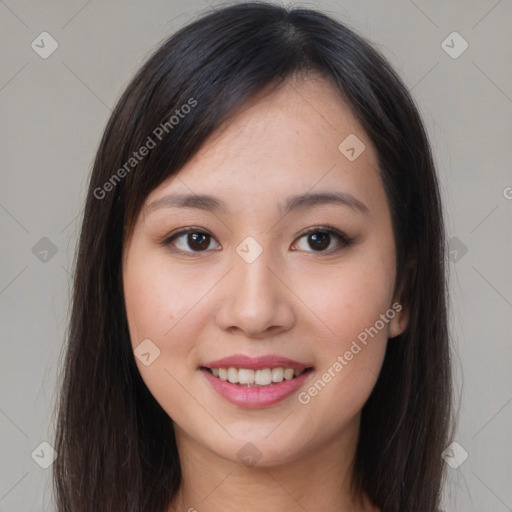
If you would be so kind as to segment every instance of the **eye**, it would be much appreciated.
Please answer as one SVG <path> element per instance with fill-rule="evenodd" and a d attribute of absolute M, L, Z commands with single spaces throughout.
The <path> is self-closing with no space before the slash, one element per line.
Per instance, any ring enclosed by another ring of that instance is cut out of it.
<path fill-rule="evenodd" d="M 349 246 L 353 243 L 353 239 L 349 237 L 340 231 L 334 228 L 322 226 L 316 226 L 311 228 L 310 228 L 301 235 L 299 239 L 307 237 L 306 243 L 313 248 L 313 252 L 320 252 L 333 253 L 338 251 L 345 247 Z M 333 249 L 325 250 L 330 246 L 333 239 L 338 242 L 338 246 Z"/>
<path fill-rule="evenodd" d="M 161 244 L 165 246 L 172 245 L 176 247 L 181 251 L 188 253 L 204 252 L 208 249 L 213 238 L 210 234 L 198 228 L 192 227 L 176 233 L 165 239 Z M 174 242 L 178 240 L 178 244 Z M 187 246 L 191 250 L 187 250 Z"/>
<path fill-rule="evenodd" d="M 313 248 L 313 252 L 333 253 L 351 245 L 354 240 L 335 228 L 323 226 L 315 226 L 302 233 L 298 240 L 307 237 L 307 243 Z M 205 252 L 209 249 L 211 243 L 214 239 L 208 232 L 196 227 L 191 227 L 172 234 L 160 243 L 164 246 L 174 246 L 180 251 L 190 254 Z M 333 241 L 337 241 L 338 246 L 327 250 Z M 298 250 L 308 250 L 303 248 Z"/>

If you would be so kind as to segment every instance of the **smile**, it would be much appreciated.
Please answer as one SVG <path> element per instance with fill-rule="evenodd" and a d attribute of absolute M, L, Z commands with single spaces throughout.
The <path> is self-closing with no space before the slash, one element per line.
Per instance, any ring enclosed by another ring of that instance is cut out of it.
<path fill-rule="evenodd" d="M 199 369 L 216 393 L 225 400 L 236 406 L 246 408 L 264 408 L 277 404 L 299 390 L 314 372 L 312 367 L 304 369 L 295 369 L 279 367 L 273 368 L 265 368 L 256 370 L 232 367 L 222 367 L 216 368 L 200 367 Z M 217 377 L 214 373 L 219 373 Z"/>
<path fill-rule="evenodd" d="M 252 369 L 229 367 L 220 367 L 218 368 L 207 368 L 213 376 L 218 378 L 223 381 L 227 381 L 232 384 L 236 384 L 240 386 L 251 387 L 267 387 L 284 381 L 282 380 L 291 380 L 299 376 L 308 369 L 299 369 L 278 367 L 274 368 Z"/>

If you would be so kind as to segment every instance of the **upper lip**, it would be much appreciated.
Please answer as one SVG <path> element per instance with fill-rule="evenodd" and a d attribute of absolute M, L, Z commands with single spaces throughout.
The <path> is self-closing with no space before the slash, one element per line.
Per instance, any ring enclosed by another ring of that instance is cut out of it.
<path fill-rule="evenodd" d="M 240 354 L 236 354 L 231 356 L 219 359 L 205 364 L 204 366 L 208 368 L 226 368 L 231 367 L 258 370 L 256 369 L 272 368 L 276 368 L 280 367 L 285 368 L 291 368 L 300 370 L 312 367 L 311 366 L 282 356 L 270 354 L 257 357 L 251 357 Z"/>

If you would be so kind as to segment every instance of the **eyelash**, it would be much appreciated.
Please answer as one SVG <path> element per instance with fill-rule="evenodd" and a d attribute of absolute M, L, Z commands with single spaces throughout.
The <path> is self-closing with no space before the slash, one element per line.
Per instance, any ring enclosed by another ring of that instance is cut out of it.
<path fill-rule="evenodd" d="M 323 254 L 331 254 L 336 253 L 343 249 L 348 247 L 353 244 L 355 239 L 348 236 L 344 233 L 333 227 L 329 226 L 314 226 L 302 232 L 296 240 L 299 240 L 308 235 L 315 233 L 326 233 L 336 239 L 342 246 L 334 249 L 317 251 L 305 251 L 308 252 Z M 166 248 L 171 245 L 174 240 L 183 236 L 191 233 L 207 235 L 214 239 L 212 235 L 203 229 L 196 227 L 190 227 L 172 234 L 159 243 Z M 176 248 L 176 252 L 180 252 L 185 255 L 193 257 L 202 253 L 208 252 L 208 250 L 200 251 L 186 251 Z"/>

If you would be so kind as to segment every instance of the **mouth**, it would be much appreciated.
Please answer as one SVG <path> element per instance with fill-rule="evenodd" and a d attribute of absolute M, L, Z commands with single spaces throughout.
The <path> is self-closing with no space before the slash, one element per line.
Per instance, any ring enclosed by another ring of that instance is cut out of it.
<path fill-rule="evenodd" d="M 290 381 L 312 371 L 314 367 L 296 368 L 286 367 L 262 368 L 258 369 L 230 367 L 203 367 L 199 369 L 209 372 L 214 377 L 218 379 L 240 387 L 249 388 L 263 388 L 275 386 L 285 381 Z"/>

